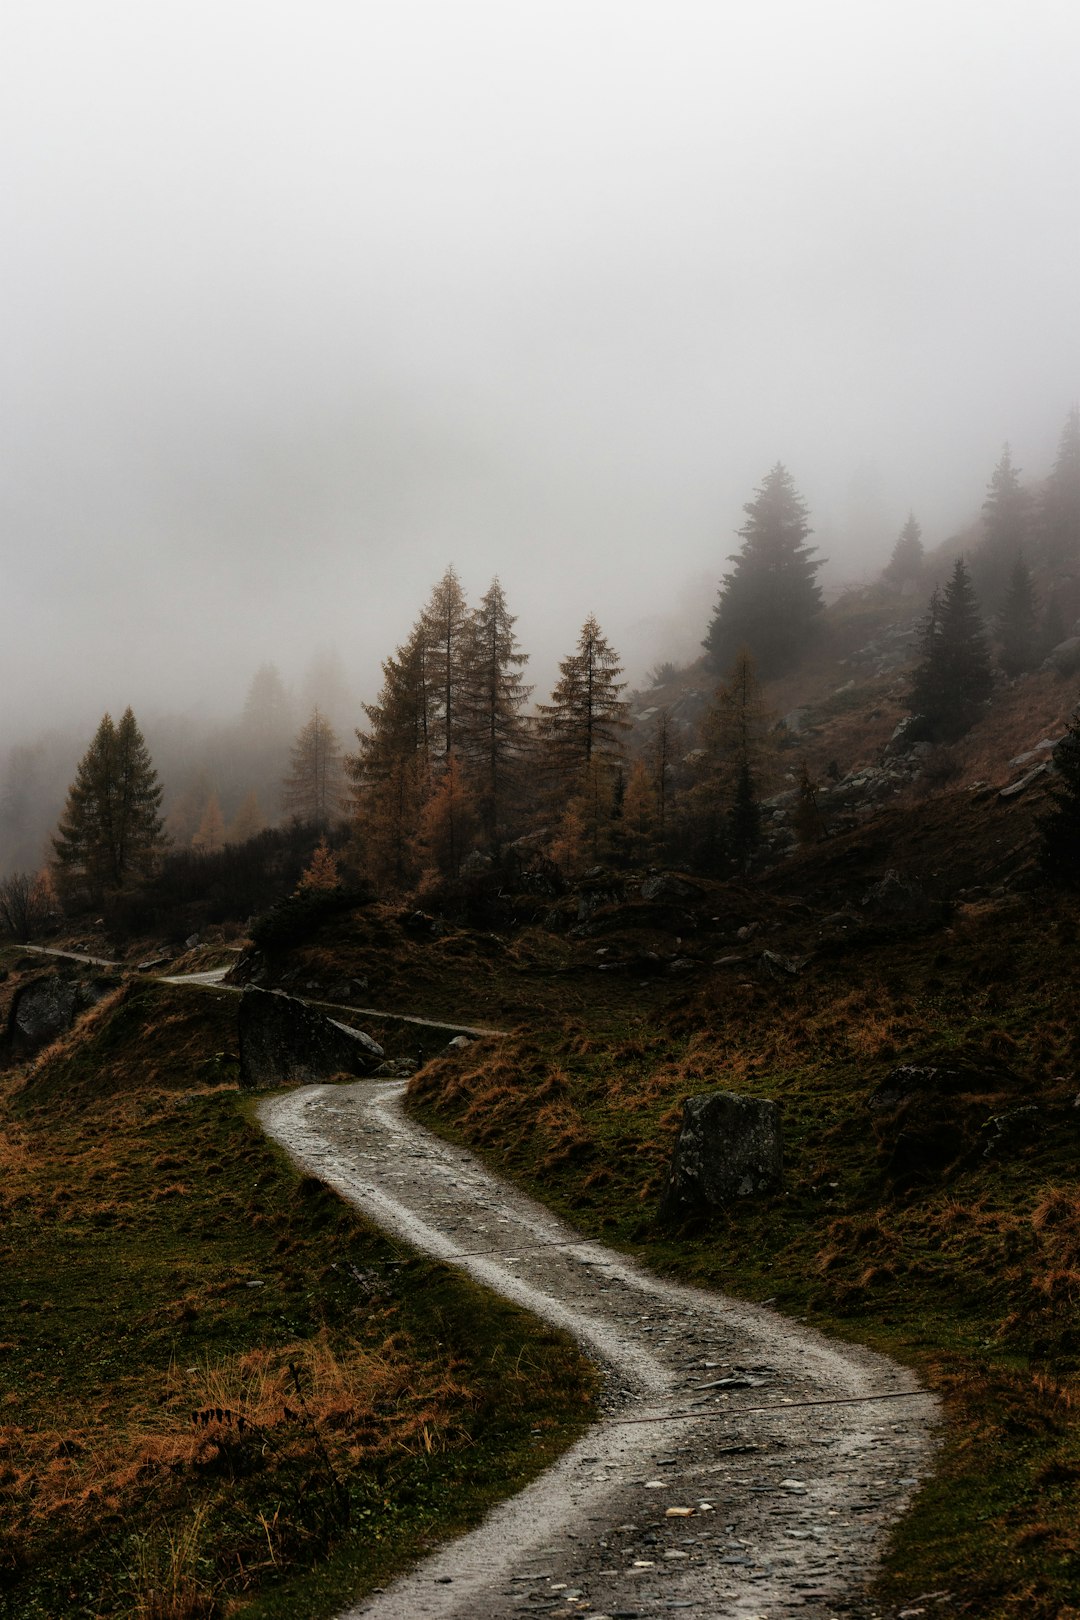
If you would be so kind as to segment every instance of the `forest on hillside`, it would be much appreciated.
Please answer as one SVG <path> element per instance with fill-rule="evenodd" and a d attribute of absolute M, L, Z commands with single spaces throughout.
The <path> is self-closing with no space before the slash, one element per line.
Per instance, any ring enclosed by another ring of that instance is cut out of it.
<path fill-rule="evenodd" d="M 256 671 L 239 720 L 208 735 L 167 731 L 152 751 L 132 710 L 104 718 L 63 789 L 58 774 L 61 751 L 41 744 L 14 750 L 8 761 L 0 817 L 9 870 L 0 902 L 8 932 L 24 938 L 59 914 L 105 913 L 118 929 L 243 919 L 298 883 L 322 889 L 368 885 L 383 895 L 416 895 L 424 905 L 460 910 L 491 887 L 573 880 L 594 867 L 641 868 L 660 863 L 712 875 L 749 876 L 792 848 L 828 837 L 833 825 L 825 804 L 842 764 L 812 760 L 798 719 L 805 692 L 843 644 L 845 624 L 860 613 L 894 637 L 903 655 L 903 717 L 889 751 L 908 760 L 900 785 L 944 786 L 949 778 L 947 750 L 991 714 L 998 699 L 1040 669 L 1067 681 L 1080 666 L 1074 630 L 1080 610 L 1080 409 L 1066 419 L 1050 476 L 1038 486 L 1026 485 L 1006 446 L 993 470 L 979 517 L 965 534 L 928 549 L 914 512 L 905 521 L 877 584 L 825 607 L 809 511 L 788 468 L 777 462 L 751 497 L 694 666 L 659 665 L 646 691 L 629 693 L 620 656 L 594 613 L 585 619 L 546 697 L 534 692 L 508 594 L 498 578 L 471 604 L 453 565 L 436 582 L 405 639 L 384 658 L 382 688 L 368 701 L 354 706 L 338 661 L 314 661 L 298 706 L 272 664 Z M 1053 864 L 1060 877 L 1069 864 L 1058 836 Z"/>

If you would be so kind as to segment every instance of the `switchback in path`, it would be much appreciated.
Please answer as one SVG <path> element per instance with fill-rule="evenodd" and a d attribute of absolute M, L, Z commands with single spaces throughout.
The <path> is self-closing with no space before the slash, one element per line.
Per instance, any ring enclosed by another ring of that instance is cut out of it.
<path fill-rule="evenodd" d="M 774 1620 L 789 1613 L 824 1620 L 872 1575 L 888 1533 L 931 1461 L 935 1404 L 906 1370 L 874 1352 L 834 1342 L 769 1310 L 656 1278 L 621 1255 L 589 1240 L 481 1166 L 472 1155 L 437 1138 L 402 1113 L 403 1084 L 363 1081 L 348 1085 L 314 1086 L 266 1098 L 258 1106 L 263 1127 L 307 1170 L 337 1190 L 385 1230 L 570 1333 L 605 1372 L 604 1416 L 554 1467 L 470 1533 L 431 1556 L 388 1589 L 361 1602 L 343 1620 L 498 1620 L 522 1614 L 656 1617 L 676 1610 L 721 1620 Z"/>

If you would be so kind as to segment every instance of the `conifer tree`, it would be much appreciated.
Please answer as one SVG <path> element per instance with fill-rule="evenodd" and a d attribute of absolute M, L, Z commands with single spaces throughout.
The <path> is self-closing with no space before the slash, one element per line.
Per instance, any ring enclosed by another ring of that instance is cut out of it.
<path fill-rule="evenodd" d="M 328 891 L 341 887 L 341 878 L 337 860 L 323 835 L 318 842 L 308 866 L 302 874 L 297 888 L 302 891 Z"/>
<path fill-rule="evenodd" d="M 757 788 L 766 765 L 768 717 L 762 700 L 753 658 L 746 647 L 739 650 L 727 682 L 718 689 L 699 726 L 700 744 L 694 764 L 694 779 L 683 805 L 683 832 L 694 862 L 705 870 L 722 871 L 732 860 L 744 867 L 755 844 L 753 805 L 757 804 Z"/>
<path fill-rule="evenodd" d="M 576 652 L 559 663 L 560 676 L 549 704 L 540 705 L 540 734 L 546 743 L 549 761 L 558 777 L 565 783 L 579 779 L 595 762 L 612 761 L 622 752 L 622 734 L 628 727 L 629 704 L 619 696 L 627 683 L 617 680 L 622 671 L 618 656 L 603 635 L 595 616 L 590 615 L 581 629 Z"/>
<path fill-rule="evenodd" d="M 910 513 L 896 541 L 889 562 L 883 572 L 883 578 L 888 585 L 900 590 L 919 581 L 924 565 L 925 553 L 921 535 L 921 529 L 913 513 Z"/>
<path fill-rule="evenodd" d="M 451 754 L 421 813 L 418 837 L 419 849 L 428 866 L 445 879 L 455 879 L 458 875 L 463 861 L 475 846 L 477 823 L 474 808 L 457 756 Z"/>
<path fill-rule="evenodd" d="M 1039 512 L 1039 534 L 1045 557 L 1053 568 L 1080 560 L 1080 406 L 1074 404 L 1066 420 L 1053 469 L 1044 487 Z"/>
<path fill-rule="evenodd" d="M 808 766 L 804 759 L 801 765 L 798 786 L 798 794 L 793 817 L 793 825 L 800 845 L 810 845 L 825 837 L 827 830 L 818 799 L 818 786 L 811 777 Z"/>
<path fill-rule="evenodd" d="M 476 792 L 478 813 L 488 845 L 497 849 L 506 818 L 508 799 L 526 747 L 526 730 L 520 710 L 533 689 L 520 678 L 528 656 L 520 652 L 514 630 L 515 616 L 510 614 L 501 584 L 496 577 L 471 618 L 460 711 L 463 746 Z"/>
<path fill-rule="evenodd" d="M 334 730 L 317 708 L 298 735 L 291 752 L 289 773 L 283 785 L 283 801 L 286 812 L 299 821 L 325 830 L 343 816 L 346 793 L 342 752 Z"/>
<path fill-rule="evenodd" d="M 1005 673 L 1015 676 L 1033 668 L 1040 656 L 1037 604 L 1032 574 L 1022 555 L 1015 562 L 998 620 L 999 662 Z"/>
<path fill-rule="evenodd" d="M 241 803 L 227 831 L 226 841 L 231 844 L 243 843 L 254 837 L 264 829 L 265 824 L 256 790 L 251 790 Z"/>
<path fill-rule="evenodd" d="M 632 865 L 646 864 L 654 855 L 658 838 L 656 789 L 645 760 L 638 759 L 631 768 L 623 797 L 621 821 L 621 841 L 626 860 Z"/>
<path fill-rule="evenodd" d="M 737 868 L 744 873 L 748 870 L 754 853 L 761 839 L 761 814 L 755 785 L 748 762 L 743 761 L 738 768 L 733 802 L 728 817 L 729 847 Z"/>
<path fill-rule="evenodd" d="M 972 727 L 992 689 L 992 675 L 986 639 L 973 586 L 963 558 L 958 558 L 944 593 L 934 592 L 923 631 L 923 657 L 914 674 L 909 706 L 921 718 L 920 735 L 929 740 L 946 742 L 955 740 Z"/>
<path fill-rule="evenodd" d="M 383 683 L 377 703 L 363 705 L 369 730 L 356 732 L 358 751 L 347 763 L 353 785 L 357 834 L 361 861 L 371 878 L 399 891 L 415 880 L 417 869 L 415 837 L 432 781 L 429 741 L 431 713 L 426 641 L 423 624 L 418 624 L 404 645 L 383 663 Z"/>
<path fill-rule="evenodd" d="M 815 575 L 821 565 L 806 542 L 811 532 L 806 509 L 784 464 L 776 463 L 745 510 L 748 520 L 738 532 L 744 542 L 740 551 L 732 555 L 733 569 L 723 577 L 715 613 L 703 644 L 712 670 L 727 668 L 741 646 L 748 646 L 763 674 L 772 675 L 793 664 L 806 648 L 824 602 Z"/>
<path fill-rule="evenodd" d="M 460 711 L 468 671 L 472 629 L 467 602 L 452 564 L 437 584 L 422 617 L 422 622 L 428 657 L 425 671 L 430 675 L 435 721 L 434 753 L 444 761 L 460 747 L 463 717 Z"/>
<path fill-rule="evenodd" d="M 655 802 L 654 817 L 656 837 L 662 843 L 665 837 L 667 829 L 674 747 L 672 718 L 669 710 L 665 707 L 660 710 L 654 722 L 649 755 L 649 763 Z"/>
<path fill-rule="evenodd" d="M 271 663 L 261 665 L 252 679 L 244 704 L 243 727 L 250 740 L 260 746 L 275 744 L 288 736 L 293 724 L 292 705 L 276 666 Z"/>
<path fill-rule="evenodd" d="M 130 706 L 117 726 L 106 713 L 85 756 L 80 762 L 53 842 L 58 885 L 64 895 L 98 899 L 146 875 L 166 845 L 160 811 L 162 792 L 143 737 Z"/>
<path fill-rule="evenodd" d="M 198 828 L 192 838 L 192 847 L 202 853 L 215 853 L 224 847 L 225 839 L 225 824 L 217 792 L 213 791 L 206 803 Z"/>
<path fill-rule="evenodd" d="M 1026 540 L 1030 517 L 1030 497 L 1020 481 L 1019 470 L 1013 465 L 1010 447 L 1006 444 L 991 479 L 986 500 L 983 504 L 983 539 L 973 559 L 973 575 L 980 597 L 992 610 L 999 607 L 1007 589 L 1013 568 Z"/>

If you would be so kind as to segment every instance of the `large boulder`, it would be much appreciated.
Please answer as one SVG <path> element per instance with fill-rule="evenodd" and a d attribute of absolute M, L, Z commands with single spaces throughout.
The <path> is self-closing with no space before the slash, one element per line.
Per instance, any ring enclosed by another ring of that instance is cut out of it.
<path fill-rule="evenodd" d="M 5 1046 L 12 1054 L 21 1056 L 39 1051 L 66 1032 L 81 1014 L 94 1005 L 115 986 L 112 980 L 80 978 L 69 974 L 51 973 L 22 984 L 15 992 L 10 1009 L 5 1036 Z"/>
<path fill-rule="evenodd" d="M 295 998 L 278 991 L 266 991 L 250 985 L 241 994 L 238 1023 L 241 1086 L 260 1088 L 291 1083 L 324 1081 L 342 1073 L 359 1076 L 370 1073 L 384 1056 L 383 1050 L 369 1035 L 327 1017 Z"/>
<path fill-rule="evenodd" d="M 661 1219 L 679 1219 L 727 1204 L 739 1198 L 767 1195 L 779 1191 L 782 1184 L 782 1140 L 778 1106 L 770 1100 L 724 1092 L 688 1097 L 660 1209 Z"/>

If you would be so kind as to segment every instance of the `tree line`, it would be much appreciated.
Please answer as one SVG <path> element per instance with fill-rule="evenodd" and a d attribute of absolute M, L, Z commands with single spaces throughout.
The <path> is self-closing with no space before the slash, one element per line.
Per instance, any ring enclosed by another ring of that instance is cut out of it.
<path fill-rule="evenodd" d="M 349 864 L 389 893 L 458 879 L 464 869 L 497 866 L 523 840 L 569 874 L 597 865 L 676 859 L 705 872 L 746 872 L 761 838 L 761 797 L 777 775 L 778 737 L 757 682 L 796 666 L 813 642 L 824 608 L 807 509 L 786 466 L 777 462 L 749 502 L 705 638 L 705 668 L 722 677 L 693 735 L 661 705 L 629 755 L 630 712 L 621 662 L 593 614 L 587 618 L 547 701 L 528 708 L 533 691 L 505 591 L 497 577 L 472 607 L 452 565 L 435 585 L 406 638 L 382 663 L 382 685 L 348 753 L 318 703 L 295 737 L 281 791 L 286 817 L 318 834 L 350 826 Z M 979 590 L 998 606 L 992 623 L 1000 669 L 1012 676 L 1034 667 L 1061 628 L 1041 605 L 1025 546 L 1058 569 L 1080 558 L 1080 410 L 1069 414 L 1052 473 L 1037 499 L 1024 490 L 1007 446 L 992 476 L 983 510 L 982 541 L 930 598 L 911 687 L 912 736 L 951 742 L 976 722 L 995 680 Z M 62 902 L 75 907 L 143 883 L 168 850 L 158 778 L 131 709 L 116 723 L 106 714 L 76 772 L 53 843 L 51 879 Z M 206 857 L 255 839 L 264 824 L 254 789 L 227 827 L 214 792 L 205 801 L 189 849 Z M 913 513 L 901 531 L 882 579 L 885 588 L 908 590 L 923 577 L 927 558 Z M 269 665 L 253 681 L 246 718 L 268 738 L 279 733 L 285 692 Z M 812 837 L 814 789 L 804 768 L 797 822 Z"/>

